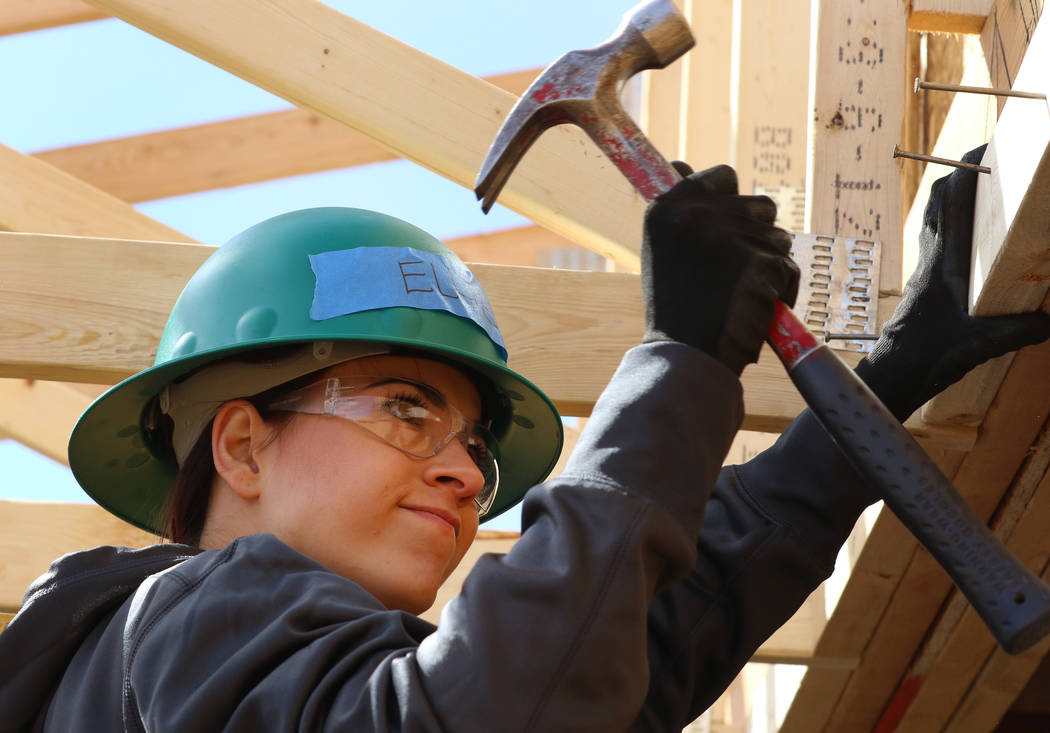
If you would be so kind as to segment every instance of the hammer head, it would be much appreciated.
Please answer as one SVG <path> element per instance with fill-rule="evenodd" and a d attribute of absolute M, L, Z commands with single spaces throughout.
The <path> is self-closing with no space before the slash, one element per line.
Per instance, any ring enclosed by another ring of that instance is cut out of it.
<path fill-rule="evenodd" d="M 675 183 L 679 178 L 673 169 L 653 147 L 622 108 L 620 95 L 626 80 L 641 70 L 664 67 L 690 49 L 695 43 L 687 23 L 669 0 L 648 0 L 627 12 L 618 30 L 609 40 L 594 48 L 567 53 L 542 72 L 511 110 L 490 148 L 477 179 L 475 191 L 485 213 L 491 208 L 511 173 L 526 151 L 545 129 L 561 123 L 572 123 L 582 127 L 646 198 L 652 198 Z"/>

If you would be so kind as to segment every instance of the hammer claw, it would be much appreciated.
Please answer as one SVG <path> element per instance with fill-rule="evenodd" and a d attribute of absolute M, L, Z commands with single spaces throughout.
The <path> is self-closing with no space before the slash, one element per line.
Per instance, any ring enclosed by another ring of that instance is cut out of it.
<path fill-rule="evenodd" d="M 623 23 L 614 36 L 595 48 L 569 52 L 545 69 L 511 109 L 483 163 L 474 188 L 485 212 L 490 209 L 516 165 L 537 137 L 549 127 L 563 123 L 572 123 L 582 127 L 647 199 L 673 186 L 680 177 L 653 147 L 622 108 L 619 97 L 625 81 L 643 69 L 662 68 L 692 47 L 694 41 L 687 24 L 669 0 L 648 0 L 625 14 Z"/>

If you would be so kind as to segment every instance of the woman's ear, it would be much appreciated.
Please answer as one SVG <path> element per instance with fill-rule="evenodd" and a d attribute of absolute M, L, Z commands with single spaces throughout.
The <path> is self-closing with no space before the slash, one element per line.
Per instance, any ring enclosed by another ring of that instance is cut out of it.
<path fill-rule="evenodd" d="M 212 428 L 212 454 L 216 472 L 238 496 L 249 500 L 258 498 L 261 490 L 260 471 L 253 450 L 264 444 L 271 428 L 265 422 L 254 405 L 245 400 L 234 400 L 224 404 L 215 416 Z"/>

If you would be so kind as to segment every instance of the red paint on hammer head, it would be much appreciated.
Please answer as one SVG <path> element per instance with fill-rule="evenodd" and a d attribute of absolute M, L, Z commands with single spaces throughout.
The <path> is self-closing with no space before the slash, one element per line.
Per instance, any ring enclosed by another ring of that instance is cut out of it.
<path fill-rule="evenodd" d="M 544 103 L 552 99 L 557 99 L 561 96 L 556 87 L 552 84 L 548 83 L 536 91 L 531 95 L 533 99 L 540 103 Z"/>

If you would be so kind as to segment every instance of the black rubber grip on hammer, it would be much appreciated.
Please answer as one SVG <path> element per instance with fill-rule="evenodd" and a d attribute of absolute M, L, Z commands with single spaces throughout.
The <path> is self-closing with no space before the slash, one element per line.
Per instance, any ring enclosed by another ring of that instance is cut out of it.
<path fill-rule="evenodd" d="M 887 505 L 941 565 L 977 611 L 1005 651 L 1014 654 L 1025 650 L 1050 632 L 1050 587 L 1020 562 L 982 522 L 912 436 L 843 361 L 826 346 L 821 346 L 798 362 L 790 372 L 792 380 L 822 425 L 863 478 L 882 495 Z"/>

